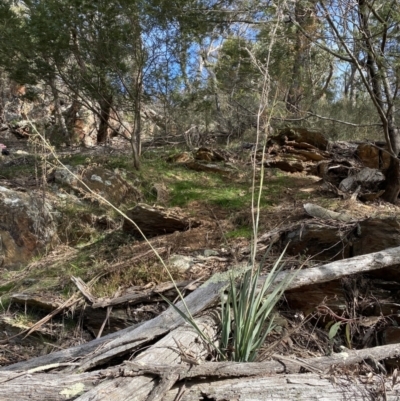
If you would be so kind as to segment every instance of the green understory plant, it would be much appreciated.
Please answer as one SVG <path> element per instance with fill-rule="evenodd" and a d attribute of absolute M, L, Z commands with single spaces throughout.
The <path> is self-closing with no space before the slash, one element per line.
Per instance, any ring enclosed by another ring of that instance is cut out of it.
<path fill-rule="evenodd" d="M 267 337 L 275 327 L 273 314 L 276 304 L 296 274 L 287 274 L 283 280 L 279 281 L 277 279 L 284 266 L 282 259 L 286 250 L 286 248 L 275 262 L 271 270 L 265 277 L 262 287 L 258 291 L 258 284 L 263 263 L 254 271 L 251 269 L 246 271 L 243 277 L 238 284 L 231 273 L 228 295 L 221 299 L 221 319 L 222 329 L 220 351 L 224 355 L 223 359 L 241 362 L 251 362 L 255 360 L 258 352 Z"/>
<path fill-rule="evenodd" d="M 251 362 L 255 360 L 258 352 L 267 337 L 275 327 L 273 314 L 275 306 L 296 275 L 295 273 L 287 274 L 281 281 L 277 277 L 284 267 L 282 259 L 286 251 L 286 247 L 274 264 L 271 270 L 263 279 L 263 284 L 259 290 L 258 285 L 262 267 L 269 250 L 256 270 L 251 269 L 247 270 L 237 283 L 232 270 L 230 274 L 230 282 L 227 295 L 222 293 L 220 319 L 222 328 L 220 344 L 216 345 L 198 326 L 194 318 L 183 311 L 166 298 L 161 295 L 164 300 L 190 325 L 209 346 L 216 351 L 217 359 L 241 362 Z"/>

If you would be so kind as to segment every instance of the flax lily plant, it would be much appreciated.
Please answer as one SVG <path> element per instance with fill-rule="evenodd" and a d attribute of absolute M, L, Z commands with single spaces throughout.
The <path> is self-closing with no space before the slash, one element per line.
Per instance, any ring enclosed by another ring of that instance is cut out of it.
<path fill-rule="evenodd" d="M 224 359 L 240 362 L 250 362 L 256 359 L 257 353 L 268 335 L 275 328 L 274 321 L 273 310 L 283 293 L 294 278 L 295 274 L 288 274 L 285 279 L 279 282 L 275 283 L 278 275 L 284 267 L 282 260 L 285 250 L 275 262 L 271 270 L 266 276 L 261 288 L 258 291 L 258 283 L 263 263 L 254 271 L 251 269 L 245 272 L 244 276 L 237 284 L 232 274 L 231 275 L 228 295 L 221 299 L 221 319 L 222 329 L 220 351 L 224 355 Z"/>
<path fill-rule="evenodd" d="M 233 273 L 231 273 L 228 294 L 223 294 L 221 298 L 221 306 L 220 319 L 222 328 L 220 341 L 217 346 L 198 326 L 192 316 L 181 310 L 163 296 L 161 297 L 180 314 L 183 319 L 193 327 L 203 340 L 207 343 L 216 351 L 217 359 L 241 362 L 251 362 L 256 359 L 258 351 L 268 335 L 275 328 L 273 312 L 275 306 L 296 274 L 289 274 L 281 281 L 276 280 L 284 266 L 282 259 L 286 249 L 275 262 L 271 270 L 265 277 L 262 287 L 258 290 L 258 283 L 264 259 L 255 271 L 251 269 L 247 270 L 237 283 Z"/>

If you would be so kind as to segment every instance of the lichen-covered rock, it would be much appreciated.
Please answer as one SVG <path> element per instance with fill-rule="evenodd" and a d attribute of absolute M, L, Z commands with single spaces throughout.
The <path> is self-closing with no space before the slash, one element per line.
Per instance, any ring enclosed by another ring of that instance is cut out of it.
<path fill-rule="evenodd" d="M 54 214 L 52 207 L 48 201 L 43 198 L 43 194 L 34 192 L 27 193 L 15 191 L 4 187 L 0 187 L 0 263 L 5 267 L 17 267 L 26 263 L 34 256 L 55 244 L 58 239 Z"/>
<path fill-rule="evenodd" d="M 68 169 L 60 168 L 55 171 L 55 183 L 69 187 L 74 191 L 91 199 L 96 200 L 95 196 L 91 194 L 88 188 L 95 193 L 99 195 L 115 205 L 118 206 L 124 203 L 137 203 L 141 198 L 141 193 L 119 174 L 121 173 L 95 166 L 87 168 L 79 167 L 74 168 L 67 166 Z"/>

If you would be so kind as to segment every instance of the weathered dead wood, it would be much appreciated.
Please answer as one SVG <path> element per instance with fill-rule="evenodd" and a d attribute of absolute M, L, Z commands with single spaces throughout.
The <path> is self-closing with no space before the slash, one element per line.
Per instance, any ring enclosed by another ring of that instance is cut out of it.
<path fill-rule="evenodd" d="M 89 287 L 88 286 L 81 278 L 72 276 L 71 279 L 71 280 L 78 288 L 82 294 L 89 303 L 91 303 L 95 302 L 95 298 L 92 294 Z"/>
<path fill-rule="evenodd" d="M 292 128 L 288 127 L 282 130 L 276 135 L 270 138 L 272 143 L 277 143 L 281 145 L 285 145 L 288 141 L 292 142 L 293 141 L 299 143 L 306 143 L 311 145 L 321 150 L 325 151 L 329 143 L 325 136 L 320 132 L 311 130 L 307 128 L 301 127 L 296 127 Z"/>
<path fill-rule="evenodd" d="M 6 372 L 0 372 L 1 392 L 0 399 L 3 401 L 41 401 L 45 400 L 58 401 L 62 401 L 74 399 L 81 394 L 88 391 L 96 385 L 100 379 L 107 373 L 103 371 L 101 372 L 93 372 L 76 375 L 53 373 L 38 373 L 16 377 L 18 374 Z"/>
<path fill-rule="evenodd" d="M 15 335 L 4 340 L 0 340 L 0 344 L 5 344 L 13 338 L 18 337 L 24 334 L 28 336 L 37 330 L 42 326 L 49 321 L 58 314 L 74 305 L 80 301 L 80 298 L 74 294 L 67 300 L 56 309 L 52 311 L 47 315 L 43 318 L 37 322 L 31 327 Z"/>
<path fill-rule="evenodd" d="M 305 210 L 310 216 L 324 220 L 334 220 L 347 223 L 354 221 L 352 217 L 345 212 L 340 213 L 329 210 L 315 204 L 307 203 L 303 205 Z"/>
<path fill-rule="evenodd" d="M 183 282 L 178 282 L 174 285 L 172 282 L 164 283 L 158 285 L 151 289 L 138 291 L 130 292 L 118 297 L 112 298 L 98 299 L 94 299 L 92 306 L 94 308 L 102 308 L 110 306 L 114 306 L 123 304 L 127 303 L 131 305 L 147 301 L 156 300 L 162 300 L 158 295 L 172 290 L 176 295 L 176 291 L 174 291 L 177 287 L 181 290 L 194 283 L 194 281 L 181 281 Z"/>
<path fill-rule="evenodd" d="M 304 370 L 314 373 L 327 373 L 331 371 L 335 368 L 349 366 L 368 360 L 381 361 L 390 358 L 396 358 L 400 357 L 400 347 L 397 343 L 368 349 L 354 350 L 356 351 L 348 350 L 328 356 L 305 359 L 304 358 L 290 357 L 279 355 L 273 355 L 273 361 L 247 363 L 229 362 L 208 362 L 195 366 L 189 367 L 185 365 L 172 366 L 163 364 L 147 365 L 140 364 L 135 361 L 126 363 L 132 373 L 139 375 L 150 374 L 162 376 L 173 371 L 179 376 L 179 380 L 205 377 L 212 378 L 231 378 L 240 377 L 263 376 L 267 374 L 274 374 L 287 373 L 294 374 Z"/>
<path fill-rule="evenodd" d="M 127 329 L 117 337 L 108 342 L 102 344 L 100 348 L 88 355 L 84 347 L 80 349 L 79 355 L 84 358 L 80 369 L 87 370 L 102 364 L 115 357 L 131 352 L 143 344 L 152 340 L 181 325 L 185 321 L 170 307 L 159 316 L 131 330 Z M 400 246 L 383 251 L 334 262 L 322 266 L 306 269 L 299 272 L 291 283 L 288 289 L 299 288 L 303 286 L 326 282 L 340 278 L 347 275 L 376 270 L 400 264 Z M 220 293 L 229 283 L 229 272 L 220 275 L 216 275 L 191 294 L 185 298 L 186 304 L 193 315 L 214 304 L 219 299 Z M 56 353 L 43 357 L 35 358 L 29 361 L 8 366 L 0 369 L 5 370 L 29 369 L 33 367 L 56 362 L 64 362 L 66 354 Z M 292 272 L 281 272 L 278 277 L 276 283 L 282 282 Z M 182 310 L 186 310 L 180 301 L 177 306 Z M 262 285 L 265 278 L 261 277 L 258 285 Z M 51 358 L 52 362 L 46 359 Z"/>
<path fill-rule="evenodd" d="M 344 377 L 326 377 L 316 374 L 286 374 L 267 377 L 245 378 L 212 381 L 208 380 L 193 380 L 186 383 L 186 389 L 181 400 L 194 401 L 201 399 L 212 399 L 217 401 L 241 399 L 285 401 L 291 400 L 318 401 L 378 400 L 397 401 L 400 393 L 400 384 L 395 384 L 392 388 L 392 379 L 378 376 L 368 379 L 364 377 L 348 379 Z M 85 392 L 89 393 L 99 381 L 107 378 L 105 374 L 98 372 L 92 372 L 76 375 L 56 374 L 37 374 L 3 384 L 1 390 L 1 401 L 36 401 L 49 400 L 53 401 L 76 400 L 82 401 L 83 397 L 75 398 Z M 146 396 L 142 388 L 136 388 L 125 398 L 110 398 L 106 391 L 93 400 L 113 400 L 117 401 L 140 400 L 145 400 Z M 169 401 L 175 400 L 180 388 L 180 383 L 165 395 L 164 400 Z M 119 377 L 112 380 L 117 385 L 133 378 Z M 108 380 L 102 383 L 109 383 L 112 381 Z M 386 398 L 383 397 L 385 389 Z"/>
<path fill-rule="evenodd" d="M 367 378 L 326 377 L 316 374 L 299 374 L 295 375 L 278 375 L 270 377 L 208 381 L 207 379 L 187 382 L 179 401 L 197 401 L 202 399 L 218 401 L 233 400 L 286 401 L 290 400 L 319 401 L 357 401 L 376 400 L 397 401 L 400 393 L 399 383 L 392 387 L 391 379 L 378 376 Z M 166 394 L 163 401 L 174 401 L 181 390 L 178 385 Z"/>
<path fill-rule="evenodd" d="M 400 347 L 396 344 L 354 351 L 349 350 L 332 356 L 307 359 L 294 358 L 277 355 L 273 356 L 275 360 L 258 363 L 240 363 L 226 362 L 194 364 L 176 364 L 181 360 L 185 360 L 183 352 L 190 349 L 190 353 L 194 354 L 192 361 L 196 361 L 196 355 L 201 353 L 202 347 L 200 343 L 195 340 L 196 334 L 184 327 L 165 338 L 163 342 L 158 343 L 133 362 L 127 362 L 123 365 L 98 372 L 75 374 L 58 373 L 27 375 L 28 372 L 17 373 L 13 372 L 0 372 L 0 383 L 2 387 L 2 400 L 7 401 L 17 399 L 21 401 L 46 399 L 57 400 L 66 399 L 67 394 L 73 395 L 82 394 L 80 401 L 91 399 L 88 395 L 105 394 L 109 397 L 111 393 L 104 391 L 113 389 L 118 393 L 120 386 L 127 386 L 131 388 L 133 384 L 140 386 L 140 390 L 133 392 L 135 399 L 145 399 L 149 393 L 152 400 L 157 401 L 171 387 L 177 382 L 186 379 L 198 379 L 204 377 L 217 379 L 228 378 L 239 378 L 285 373 L 297 374 L 302 369 L 321 373 L 328 373 L 338 367 L 349 366 L 367 360 L 381 361 L 390 358 L 397 358 L 400 354 Z M 106 378 L 110 379 L 102 383 L 103 391 L 95 387 L 99 380 Z M 162 377 L 159 385 L 148 375 Z M 207 319 L 202 322 L 210 329 Z M 91 398 L 98 401 L 103 398 Z M 285 385 L 290 388 L 290 382 Z M 298 376 L 285 376 L 285 378 Z M 117 400 L 122 398 L 111 398 Z"/>
<path fill-rule="evenodd" d="M 192 366 L 200 363 L 208 353 L 204 347 L 203 341 L 199 340 L 199 335 L 189 326 L 185 325 L 170 333 L 136 358 L 135 362 L 139 365 L 145 366 L 149 364 L 153 365 L 162 363 L 170 366 L 170 370 L 161 376 L 161 389 L 154 390 L 158 383 L 154 381 L 154 377 L 142 375 L 134 378 L 127 377 L 117 382 L 113 380 L 104 382 L 78 398 L 76 398 L 80 401 L 119 400 L 123 401 L 146 400 L 150 393 L 153 401 L 159 400 L 161 395 L 172 386 L 179 377 L 173 370 L 174 366 L 185 361 L 191 361 Z M 217 325 L 213 317 L 205 316 L 197 319 L 197 323 L 202 331 L 213 341 L 217 332 Z"/>
<path fill-rule="evenodd" d="M 92 345 L 93 341 L 77 347 L 32 359 L 31 360 L 0 368 L 0 370 L 24 370 L 51 363 L 63 362 L 71 357 L 78 358 L 86 358 L 83 369 L 90 368 L 107 361 L 118 355 L 127 353 L 183 324 L 184 320 L 173 308 L 169 308 L 161 314 L 155 318 L 142 324 L 109 335 L 95 341 L 95 346 Z M 193 316 L 194 315 L 215 303 L 219 299 L 220 293 L 229 283 L 229 273 L 215 275 L 199 288 L 185 298 L 185 302 Z M 181 310 L 185 310 L 181 301 L 177 305 Z"/>

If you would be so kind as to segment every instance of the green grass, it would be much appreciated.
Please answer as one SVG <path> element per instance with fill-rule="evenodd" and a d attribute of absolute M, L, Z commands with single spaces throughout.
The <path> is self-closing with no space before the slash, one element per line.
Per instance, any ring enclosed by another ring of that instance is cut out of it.
<path fill-rule="evenodd" d="M 85 165 L 89 164 L 92 160 L 92 158 L 91 158 L 86 155 L 79 154 L 75 154 L 61 159 L 59 160 L 65 165 L 70 165 L 72 166 Z"/>
<path fill-rule="evenodd" d="M 32 163 L 19 165 L 8 165 L 10 166 L 5 165 L 1 166 L 0 171 L 0 178 L 7 179 L 26 178 L 30 177 L 35 173 L 34 162 L 33 160 Z M 40 164 L 38 164 L 38 174 L 41 174 Z"/>
<path fill-rule="evenodd" d="M 234 230 L 227 232 L 225 235 L 227 239 L 231 239 L 242 238 L 250 239 L 253 231 L 251 226 L 241 226 Z"/>

